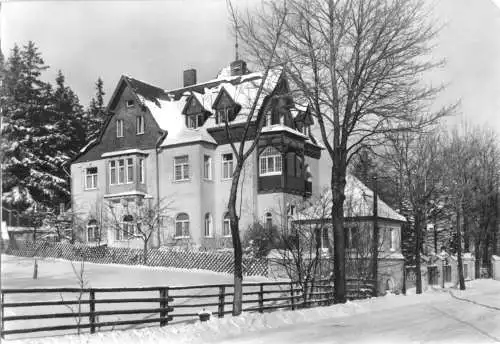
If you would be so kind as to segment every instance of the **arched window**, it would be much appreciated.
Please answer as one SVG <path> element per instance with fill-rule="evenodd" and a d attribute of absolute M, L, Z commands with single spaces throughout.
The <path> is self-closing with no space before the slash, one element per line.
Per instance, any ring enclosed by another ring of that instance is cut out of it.
<path fill-rule="evenodd" d="M 265 215 L 265 227 L 267 230 L 271 230 L 273 225 L 273 218 L 271 213 L 269 212 L 268 211 Z"/>
<path fill-rule="evenodd" d="M 212 218 L 210 213 L 206 213 L 205 215 L 204 222 L 204 236 L 207 237 L 211 237 L 213 232 L 212 227 Z"/>
<path fill-rule="evenodd" d="M 189 218 L 188 214 L 184 213 L 181 213 L 176 216 L 175 223 L 175 236 L 178 237 L 189 237 Z"/>
<path fill-rule="evenodd" d="M 95 219 L 93 219 L 89 221 L 87 225 L 87 242 L 93 242 L 100 241 L 100 235 L 98 223 Z"/>
<path fill-rule="evenodd" d="M 136 234 L 134 219 L 132 215 L 128 214 L 123 217 L 122 224 L 122 235 L 120 239 L 116 239 L 119 240 L 128 239 L 132 237 Z"/>
<path fill-rule="evenodd" d="M 260 176 L 275 175 L 280 175 L 282 172 L 282 157 L 280 152 L 275 148 L 269 145 L 260 155 L 259 161 L 260 169 Z"/>
<path fill-rule="evenodd" d="M 223 220 L 223 236 L 230 236 L 231 234 L 231 229 L 230 218 L 229 213 L 225 213 Z"/>

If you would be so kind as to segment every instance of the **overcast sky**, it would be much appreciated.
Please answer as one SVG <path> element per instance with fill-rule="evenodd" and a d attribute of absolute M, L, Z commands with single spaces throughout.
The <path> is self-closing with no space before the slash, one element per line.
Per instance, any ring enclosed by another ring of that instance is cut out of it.
<path fill-rule="evenodd" d="M 228 64 L 234 57 L 234 42 L 230 29 L 225 0 L 106 1 L 16 1 L 8 0 L 2 4 L 1 23 L 2 50 L 7 57 L 15 42 L 21 45 L 32 39 L 40 49 L 47 65 L 51 67 L 44 77 L 52 82 L 58 69 L 62 69 L 68 83 L 78 95 L 82 104 L 86 106 L 93 92 L 93 84 L 99 75 L 103 78 L 107 95 L 111 94 L 120 76 L 127 74 L 167 89 L 182 86 L 182 71 L 190 67 L 198 69 L 198 82 L 214 77 L 220 68 Z M 500 7 L 500 0 L 436 0 L 436 16 L 446 24 L 441 33 L 435 53 L 437 58 L 445 57 L 448 62 L 445 68 L 434 73 L 432 82 L 450 82 L 448 89 L 439 98 L 438 103 L 462 99 L 461 113 L 473 123 L 486 123 L 500 131 Z M 256 2 L 256 0 L 233 0 L 237 3 Z"/>

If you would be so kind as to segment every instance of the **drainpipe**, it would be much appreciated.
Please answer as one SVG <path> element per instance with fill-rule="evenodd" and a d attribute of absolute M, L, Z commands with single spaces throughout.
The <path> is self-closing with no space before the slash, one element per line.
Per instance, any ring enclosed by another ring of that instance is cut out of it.
<path fill-rule="evenodd" d="M 161 131 L 161 135 L 156 142 L 155 147 L 155 163 L 156 169 L 155 167 L 156 173 L 156 194 L 157 202 L 156 206 L 157 216 L 160 216 L 160 194 L 159 179 L 160 181 L 159 174 L 159 160 L 158 162 L 159 154 L 160 149 L 161 151 L 160 145 L 166 137 L 168 135 L 168 131 L 166 130 L 162 132 Z M 157 237 L 158 246 L 159 248 L 161 244 L 160 221 L 160 217 L 158 220 Z"/>

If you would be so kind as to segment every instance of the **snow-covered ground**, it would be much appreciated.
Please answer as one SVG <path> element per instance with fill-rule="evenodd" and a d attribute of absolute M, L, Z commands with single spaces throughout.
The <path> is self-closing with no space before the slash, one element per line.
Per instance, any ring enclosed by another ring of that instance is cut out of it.
<path fill-rule="evenodd" d="M 107 264 L 96 264 L 85 262 L 83 276 L 87 287 L 99 288 L 118 287 L 185 286 L 223 284 L 232 284 L 233 279 L 232 275 L 201 270 Z M 38 279 L 32 280 L 34 259 L 21 257 L 1 255 L 1 285 L 3 289 L 79 287 L 76 274 L 82 270 L 79 262 L 72 263 L 61 259 L 46 258 L 38 260 Z M 76 300 L 78 293 L 44 293 L 42 294 L 5 294 L 5 302 L 47 301 Z M 25 328 L 64 325 L 74 325 L 78 318 L 69 317 L 55 319 L 14 321 L 6 323 L 5 330 L 11 330 Z M 4 311 L 6 316 L 21 315 L 28 315 L 40 313 L 66 313 L 78 310 L 76 304 L 71 310 L 66 306 L 8 308 Z M 219 298 L 215 297 L 199 299 L 193 298 L 179 298 L 175 300 L 174 305 L 178 305 L 171 314 L 196 314 L 201 311 L 201 307 L 186 307 L 190 305 L 210 302 L 216 304 Z M 158 291 L 142 291 L 138 292 L 120 292 L 96 293 L 96 299 L 110 298 L 115 299 L 140 298 L 155 298 L 159 297 Z M 132 303 L 96 304 L 96 310 L 101 311 L 123 309 L 150 309 L 160 306 L 155 303 L 136 302 Z M 100 317 L 100 322 L 154 318 L 158 318 L 158 312 L 148 314 L 110 315 Z M 185 291 L 171 291 L 170 296 L 179 296 L 188 294 L 201 295 L 218 295 L 218 287 L 209 289 L 196 289 Z M 35 333 L 7 335 L 11 338 L 42 337 L 50 335 L 50 332 L 39 332 Z M 175 317 L 172 323 L 186 322 L 191 323 L 197 320 L 198 315 Z M 129 329 L 159 325 L 155 324 L 121 325 L 117 329 Z M 264 277 L 246 277 L 243 282 L 265 282 L 270 280 Z M 81 306 L 81 312 L 89 311 L 87 304 Z M 217 311 L 217 306 L 206 307 L 208 311 Z M 58 334 L 76 333 L 76 330 L 69 330 Z M 228 296 L 225 301 L 230 303 L 233 299 Z M 226 293 L 231 293 L 231 288 L 226 288 Z M 87 299 L 89 294 L 85 294 L 82 298 Z M 82 323 L 87 323 L 87 319 L 83 319 Z M 251 297 L 256 300 L 256 295 Z"/>
<path fill-rule="evenodd" d="M 467 290 L 445 289 L 430 290 L 422 295 L 397 296 L 393 295 L 326 307 L 320 307 L 297 311 L 279 311 L 265 314 L 247 313 L 237 317 L 216 318 L 204 323 L 170 325 L 162 328 L 154 327 L 133 330 L 100 332 L 94 335 L 48 337 L 21 341 L 6 341 L 10 343 L 56 344 L 63 343 L 73 344 L 80 343 L 98 344 L 109 343 L 123 344 L 164 343 L 229 343 L 233 344 L 252 343 L 390 343 L 487 343 L 500 342 L 500 282 L 491 280 L 479 280 L 467 282 Z"/>

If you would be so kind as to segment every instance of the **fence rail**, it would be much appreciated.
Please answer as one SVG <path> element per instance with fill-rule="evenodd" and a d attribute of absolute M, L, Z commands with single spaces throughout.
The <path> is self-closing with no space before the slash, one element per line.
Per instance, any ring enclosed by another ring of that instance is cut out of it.
<path fill-rule="evenodd" d="M 139 287 L 129 288 L 50 288 L 10 289 L 0 290 L 1 308 L 0 334 L 2 338 L 8 335 L 50 331 L 67 331 L 64 334 L 86 331 L 93 333 L 103 328 L 156 323 L 163 326 L 176 322 L 197 321 L 200 311 L 206 311 L 219 318 L 231 313 L 234 294 L 232 283 L 211 285 Z M 304 285 L 294 282 L 243 283 L 243 311 L 263 312 L 278 309 L 294 309 L 319 305 L 327 305 L 333 303 L 333 286 L 328 279 Z M 355 284 L 369 287 L 373 284 L 369 281 L 360 282 Z M 350 289 L 354 283 L 351 279 L 347 284 Z M 357 298 L 363 295 L 353 293 L 352 298 Z M 35 301 L 23 301 L 32 297 Z M 132 304 L 135 306 L 121 307 Z"/>

